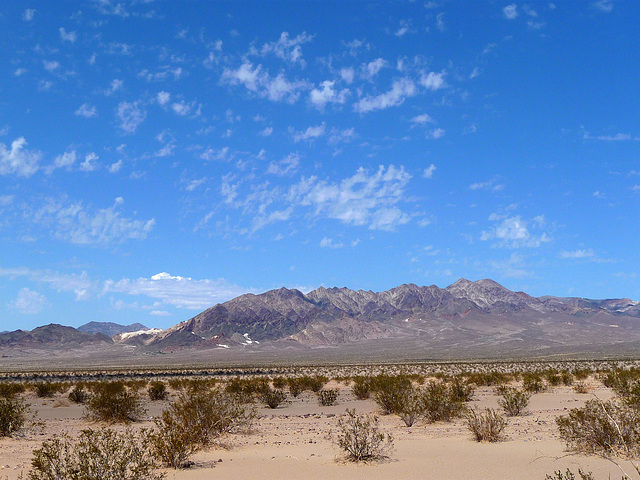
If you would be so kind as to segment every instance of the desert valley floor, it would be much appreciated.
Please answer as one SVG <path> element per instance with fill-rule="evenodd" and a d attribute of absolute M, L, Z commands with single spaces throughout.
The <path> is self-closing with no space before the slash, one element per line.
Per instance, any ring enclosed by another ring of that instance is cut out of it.
<path fill-rule="evenodd" d="M 502 440 L 496 443 L 477 443 L 461 418 L 449 423 L 419 423 L 407 428 L 397 415 L 379 415 L 381 428 L 395 438 L 394 449 L 387 460 L 369 463 L 346 462 L 329 438 L 330 433 L 336 429 L 338 418 L 349 408 L 361 413 L 379 413 L 379 406 L 372 400 L 356 400 L 349 385 L 334 379 L 326 387 L 339 389 L 337 404 L 329 407 L 319 406 L 316 394 L 306 391 L 276 409 L 258 408 L 259 416 L 250 432 L 224 436 L 216 446 L 195 454 L 193 466 L 182 470 L 166 469 L 166 479 L 240 478 L 245 479 L 449 479 L 545 479 L 545 475 L 569 468 L 577 475 L 577 468 L 593 472 L 596 479 L 622 477 L 621 467 L 629 474 L 635 473 L 630 463 L 620 460 L 618 466 L 607 459 L 568 452 L 559 437 L 555 418 L 593 398 L 607 399 L 612 397 L 612 392 L 593 376 L 583 381 L 589 393 L 577 393 L 572 386 L 555 386 L 532 396 L 526 415 L 510 417 Z M 0 438 L 0 480 L 17 480 L 29 470 L 33 449 L 39 447 L 44 439 L 52 438 L 66 432 L 75 437 L 82 428 L 102 426 L 83 418 L 84 407 L 70 402 L 66 393 L 60 393 L 51 398 L 41 399 L 29 392 L 26 397 L 36 417 L 41 420 L 41 425 L 9 438 Z M 478 387 L 469 406 L 473 408 L 498 407 L 498 396 L 493 387 Z M 143 421 L 134 423 L 131 428 L 153 427 L 153 418 L 159 415 L 175 395 L 164 401 L 144 400 L 147 413 Z"/>

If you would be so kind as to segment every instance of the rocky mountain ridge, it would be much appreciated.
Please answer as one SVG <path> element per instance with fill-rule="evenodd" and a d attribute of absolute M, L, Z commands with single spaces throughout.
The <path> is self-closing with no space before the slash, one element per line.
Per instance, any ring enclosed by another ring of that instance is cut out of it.
<path fill-rule="evenodd" d="M 0 346 L 37 346 L 50 345 L 56 348 L 75 345 L 114 344 L 143 351 L 175 351 L 193 349 L 227 349 L 280 350 L 290 348 L 336 347 L 342 345 L 393 345 L 398 348 L 411 344 L 416 351 L 446 351 L 452 349 L 478 349 L 482 351 L 533 351 L 574 346 L 579 349 L 600 345 L 612 346 L 640 342 L 640 303 L 627 299 L 596 300 L 547 296 L 533 297 L 523 292 L 514 292 L 489 279 L 474 281 L 461 279 L 445 288 L 407 284 L 382 292 L 320 287 L 306 294 L 294 289 L 280 288 L 260 294 L 246 294 L 216 305 L 187 320 L 165 330 L 141 328 L 137 331 L 115 324 L 88 324 L 80 328 L 119 330 L 115 336 L 80 332 L 70 327 L 53 326 L 41 327 L 30 332 L 19 331 L 0 334 Z"/>

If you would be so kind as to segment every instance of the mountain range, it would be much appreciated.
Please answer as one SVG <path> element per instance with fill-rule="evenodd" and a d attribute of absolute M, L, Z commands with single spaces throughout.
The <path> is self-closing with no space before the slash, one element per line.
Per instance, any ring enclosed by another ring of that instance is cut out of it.
<path fill-rule="evenodd" d="M 146 352 L 203 349 L 247 349 L 254 351 L 360 346 L 366 347 L 408 349 L 426 354 L 451 351 L 492 353 L 576 350 L 592 351 L 600 349 L 615 351 L 617 347 L 640 345 L 640 302 L 624 299 L 593 300 L 574 297 L 534 297 L 522 292 L 514 292 L 489 279 L 474 281 L 462 279 L 445 288 L 407 284 L 382 292 L 321 287 L 306 294 L 294 289 L 281 288 L 260 294 L 247 294 L 216 305 L 185 321 L 165 330 L 151 329 L 138 325 L 123 327 L 116 324 L 99 324 L 92 322 L 79 328 L 55 326 L 39 327 L 31 332 L 18 331 L 0 334 L 0 347 L 32 347 L 49 345 L 58 349 L 73 345 L 98 343 L 129 346 Z"/>

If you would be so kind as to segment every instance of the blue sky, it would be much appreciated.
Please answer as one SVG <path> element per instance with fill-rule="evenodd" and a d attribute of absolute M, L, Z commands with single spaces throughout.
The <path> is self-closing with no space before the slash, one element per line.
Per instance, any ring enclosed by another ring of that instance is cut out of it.
<path fill-rule="evenodd" d="M 537 295 L 640 298 L 640 156 L 640 65 L 638 61 L 640 2 L 611 0 L 513 3 L 496 1 L 344 2 L 244 2 L 88 0 L 5 2 L 0 9 L 0 144 L 0 330 L 26 329 L 52 322 L 78 326 L 89 321 L 137 322 L 165 328 L 240 294 L 285 286 L 306 291 L 322 285 L 382 291 L 404 283 L 445 287 L 460 278 L 492 278 L 509 288 Z"/>

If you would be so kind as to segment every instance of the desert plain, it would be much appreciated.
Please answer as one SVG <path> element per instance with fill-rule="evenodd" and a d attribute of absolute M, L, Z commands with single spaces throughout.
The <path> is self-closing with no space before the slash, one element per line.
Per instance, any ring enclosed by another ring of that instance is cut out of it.
<path fill-rule="evenodd" d="M 315 393 L 306 390 L 296 397 L 289 394 L 286 401 L 274 410 L 257 401 L 257 417 L 249 431 L 221 436 L 214 445 L 194 454 L 190 467 L 182 469 L 163 468 L 167 479 L 209 479 L 213 478 L 270 479 L 450 479 L 542 479 L 560 469 L 563 473 L 569 468 L 577 475 L 577 469 L 593 473 L 596 479 L 621 478 L 624 472 L 634 478 L 635 471 L 630 461 L 618 458 L 607 459 L 594 455 L 586 455 L 570 451 L 559 436 L 556 418 L 594 398 L 605 400 L 612 398 L 614 393 L 603 384 L 599 375 L 594 373 L 581 381 L 581 390 L 572 385 L 547 386 L 543 392 L 533 394 L 524 415 L 507 417 L 508 422 L 500 440 L 492 443 L 475 441 L 464 418 L 456 418 L 452 421 L 429 423 L 420 420 L 408 428 L 398 415 L 383 415 L 379 406 L 372 398 L 358 400 L 347 377 L 355 371 L 359 374 L 389 372 L 389 367 L 360 366 L 356 367 L 323 367 L 320 372 L 331 380 L 325 387 L 339 391 L 336 405 L 321 406 Z M 20 394 L 29 405 L 36 423 L 9 437 L 0 438 L 0 480 L 14 480 L 26 477 L 31 466 L 32 452 L 46 440 L 65 434 L 75 437 L 85 428 L 100 428 L 108 425 L 85 418 L 85 407 L 68 400 L 69 391 L 59 392 L 48 398 L 39 398 L 30 390 Z M 354 409 L 358 414 L 377 414 L 381 431 L 393 435 L 393 449 L 385 459 L 358 463 L 349 461 L 331 438 L 337 433 L 338 420 L 348 409 Z M 141 420 L 128 425 L 109 425 L 116 429 L 129 429 L 154 428 L 154 420 L 178 395 L 171 387 L 167 400 L 150 401 L 144 388 L 140 390 L 146 412 Z M 479 410 L 489 407 L 499 411 L 499 395 L 494 386 L 477 386 L 468 407 Z M 413 366 L 426 373 L 420 383 L 433 377 L 435 370 L 427 366 Z M 448 365 L 444 369 L 453 370 L 471 368 Z M 404 366 L 394 366 L 395 371 L 407 371 Z M 484 364 L 480 368 L 486 371 L 495 367 Z M 519 386 L 517 380 L 511 380 L 512 386 Z M 506 366 L 499 364 L 495 368 L 504 370 Z M 218 380 L 222 384 L 230 378 Z M 274 378 L 266 372 L 266 378 Z"/>

